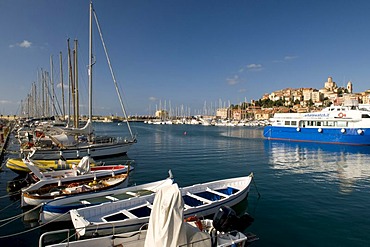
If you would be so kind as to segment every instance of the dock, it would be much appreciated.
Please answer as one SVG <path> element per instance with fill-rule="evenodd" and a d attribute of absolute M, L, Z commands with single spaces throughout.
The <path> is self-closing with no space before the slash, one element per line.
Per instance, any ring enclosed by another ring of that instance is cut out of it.
<path fill-rule="evenodd" d="M 4 123 L 0 123 L 0 162 L 3 160 L 6 147 L 7 147 L 10 134 L 11 130 L 11 123 L 9 122 L 5 124 Z"/>

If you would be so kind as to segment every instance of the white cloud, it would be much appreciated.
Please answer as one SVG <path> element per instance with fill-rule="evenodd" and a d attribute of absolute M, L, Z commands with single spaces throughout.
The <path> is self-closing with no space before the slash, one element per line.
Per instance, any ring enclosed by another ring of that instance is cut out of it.
<path fill-rule="evenodd" d="M 11 104 L 12 102 L 8 100 L 0 100 L 0 104 Z"/>
<path fill-rule="evenodd" d="M 246 92 L 246 89 L 244 88 L 242 88 L 237 91 L 240 93 Z"/>
<path fill-rule="evenodd" d="M 260 64 L 256 64 L 252 63 L 254 64 L 250 64 L 246 66 L 248 70 L 253 71 L 259 71 L 263 69 L 262 65 Z"/>
<path fill-rule="evenodd" d="M 148 98 L 150 99 L 148 100 L 152 101 L 156 101 L 158 99 L 156 97 L 152 96 Z"/>
<path fill-rule="evenodd" d="M 284 60 L 292 60 L 298 58 L 298 56 L 286 56 L 285 55 Z"/>
<path fill-rule="evenodd" d="M 239 83 L 239 77 L 238 75 L 234 75 L 232 78 L 228 78 L 226 79 L 228 84 L 230 85 L 234 85 Z"/>
<path fill-rule="evenodd" d="M 17 46 L 23 48 L 27 48 L 31 47 L 32 44 L 33 43 L 27 40 L 24 40 L 20 43 L 18 43 L 9 45 L 10 48 L 16 47 Z"/>
<path fill-rule="evenodd" d="M 69 86 L 68 84 L 63 84 L 63 86 L 64 90 L 68 90 Z M 58 83 L 57 86 L 57 88 L 62 88 L 62 83 Z"/>

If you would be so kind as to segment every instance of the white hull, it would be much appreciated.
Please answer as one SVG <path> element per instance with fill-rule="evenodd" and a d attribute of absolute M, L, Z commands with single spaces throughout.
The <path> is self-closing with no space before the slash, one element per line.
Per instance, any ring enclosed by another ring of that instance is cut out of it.
<path fill-rule="evenodd" d="M 121 198 L 126 197 L 128 198 L 136 196 L 136 197 L 140 196 L 140 193 L 150 194 L 155 192 L 159 189 L 165 186 L 169 185 L 174 182 L 171 174 L 170 177 L 166 179 L 154 182 L 126 188 L 109 191 L 100 192 L 96 193 L 63 198 L 51 201 L 43 206 L 40 215 L 39 220 L 40 224 L 44 224 L 51 221 L 55 222 L 64 221 L 70 221 L 71 219 L 69 213 L 68 213 L 70 209 L 74 209 L 91 205 L 99 204 L 105 202 L 113 201 L 117 198 Z"/>
<path fill-rule="evenodd" d="M 150 210 L 154 199 L 154 195 L 151 195 L 138 198 L 132 198 L 115 202 L 102 204 L 70 211 L 72 221 L 79 236 L 90 237 L 94 235 L 109 235 L 113 233 L 120 233 L 138 230 L 141 226 L 149 221 Z M 228 179 L 206 183 L 180 188 L 185 204 L 184 217 L 188 217 L 193 215 L 206 216 L 214 214 L 221 205 L 233 206 L 237 204 L 247 196 L 252 178 L 252 174 L 246 177 Z M 208 195 L 202 195 L 202 192 L 206 192 Z M 219 192 L 221 190 L 224 192 Z"/>
<path fill-rule="evenodd" d="M 126 154 L 129 149 L 131 145 L 135 143 L 134 141 L 129 141 L 125 142 L 111 143 L 91 144 L 87 144 L 81 145 L 77 147 L 67 147 L 59 149 L 42 149 L 40 148 L 34 149 L 30 157 L 33 159 L 56 160 L 60 158 L 62 154 L 65 159 L 77 159 L 81 157 L 90 155 L 93 158 L 101 158 L 122 155 Z"/>

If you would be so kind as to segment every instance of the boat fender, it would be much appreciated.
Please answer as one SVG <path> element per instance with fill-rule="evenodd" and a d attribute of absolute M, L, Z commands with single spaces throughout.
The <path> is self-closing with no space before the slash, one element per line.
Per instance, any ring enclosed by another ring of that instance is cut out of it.
<path fill-rule="evenodd" d="M 322 128 L 319 128 L 318 131 L 320 133 L 322 133 L 323 129 L 322 131 Z"/>
<path fill-rule="evenodd" d="M 296 128 L 297 132 L 300 132 L 300 128 L 298 127 Z"/>
<path fill-rule="evenodd" d="M 346 131 L 343 127 L 341 130 L 341 133 L 345 133 Z"/>
<path fill-rule="evenodd" d="M 365 132 L 361 129 L 358 129 L 357 132 L 360 136 L 361 135 Z"/>

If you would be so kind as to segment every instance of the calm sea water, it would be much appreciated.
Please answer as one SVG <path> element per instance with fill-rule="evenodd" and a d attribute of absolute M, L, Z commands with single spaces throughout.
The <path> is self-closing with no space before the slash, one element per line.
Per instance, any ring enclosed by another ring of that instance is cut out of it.
<path fill-rule="evenodd" d="M 247 230 L 256 234 L 260 239 L 251 246 L 368 246 L 370 242 L 369 231 L 370 225 L 370 148 L 269 141 L 262 138 L 262 128 L 240 127 L 221 127 L 185 125 L 148 125 L 141 123 L 130 124 L 134 132 L 138 134 L 138 143 L 131 148 L 126 158 L 135 160 L 135 170 L 130 179 L 130 184 L 139 184 L 165 178 L 171 169 L 177 183 L 181 186 L 187 186 L 196 183 L 247 175 L 253 171 L 255 178 L 256 186 L 252 186 L 248 198 L 234 208 L 240 213 L 247 212 L 253 216 L 255 221 Z M 40 233 L 47 231 L 47 227 L 39 229 L 37 222 L 29 221 L 28 215 L 7 224 L 4 220 L 0 222 L 1 237 L 26 231 L 30 231 L 13 237 L 0 238 L 1 246 L 13 245 L 37 246 Z M 8 181 L 16 179 L 17 175 L 5 167 L 0 175 L 0 220 L 22 213 L 17 196 L 8 197 Z M 97 123 L 96 128 L 98 133 L 110 135 L 125 135 L 125 125 Z M 118 163 L 117 159 L 108 159 L 107 163 Z M 13 149 L 11 144 L 7 150 Z"/>

